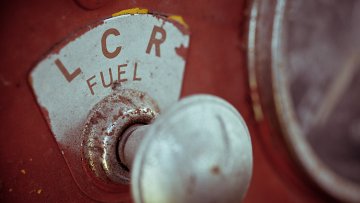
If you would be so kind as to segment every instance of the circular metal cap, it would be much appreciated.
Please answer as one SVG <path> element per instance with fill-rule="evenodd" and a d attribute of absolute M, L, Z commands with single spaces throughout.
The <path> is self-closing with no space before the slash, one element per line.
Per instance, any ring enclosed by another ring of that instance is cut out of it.
<path fill-rule="evenodd" d="M 252 150 L 250 136 L 246 125 L 240 114 L 229 104 L 223 100 L 213 96 L 202 95 L 189 97 L 182 100 L 154 122 L 145 137 L 140 146 L 134 162 L 132 173 L 132 190 L 135 203 L 193 203 L 218 202 L 237 203 L 241 201 L 248 187 L 252 173 Z"/>

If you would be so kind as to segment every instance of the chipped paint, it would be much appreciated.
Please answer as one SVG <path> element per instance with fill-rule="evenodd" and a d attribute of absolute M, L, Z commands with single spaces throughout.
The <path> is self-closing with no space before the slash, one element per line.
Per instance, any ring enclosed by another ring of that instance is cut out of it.
<path fill-rule="evenodd" d="M 186 23 L 182 17 L 183 16 L 176 15 L 172 15 L 167 18 L 175 21 L 179 23 L 185 27 L 187 30 L 189 27 L 187 23 Z"/>
<path fill-rule="evenodd" d="M 176 54 L 181 57 L 184 61 L 186 60 L 187 50 L 189 48 L 185 47 L 182 43 L 180 47 L 176 47 L 175 50 Z"/>
<path fill-rule="evenodd" d="M 132 9 L 128 9 L 120 11 L 116 13 L 112 14 L 112 18 L 113 17 L 129 14 L 148 14 L 148 9 L 142 8 L 130 8 Z"/>

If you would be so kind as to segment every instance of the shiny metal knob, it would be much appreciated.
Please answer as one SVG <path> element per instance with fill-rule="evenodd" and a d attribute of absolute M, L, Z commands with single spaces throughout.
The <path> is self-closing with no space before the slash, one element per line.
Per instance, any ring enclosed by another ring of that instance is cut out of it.
<path fill-rule="evenodd" d="M 180 101 L 164 114 L 159 116 L 154 123 L 147 125 L 135 125 L 129 128 L 123 135 L 120 141 L 119 152 L 120 159 L 130 168 L 131 174 L 132 193 L 136 203 L 195 203 L 216 202 L 237 203 L 241 202 L 250 182 L 252 171 L 252 150 L 250 136 L 246 125 L 240 114 L 229 104 L 223 100 L 213 96 L 201 95 L 186 98 Z"/>

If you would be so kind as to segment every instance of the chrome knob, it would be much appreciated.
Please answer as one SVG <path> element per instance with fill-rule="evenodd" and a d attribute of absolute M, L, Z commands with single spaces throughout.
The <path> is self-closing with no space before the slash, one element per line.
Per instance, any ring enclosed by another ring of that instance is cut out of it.
<path fill-rule="evenodd" d="M 228 102 L 213 96 L 202 95 L 185 98 L 156 119 L 151 125 L 135 125 L 127 129 L 120 140 L 119 153 L 121 161 L 127 165 L 131 172 L 131 184 L 133 197 L 136 203 L 197 203 L 216 202 L 237 203 L 241 202 L 248 187 L 252 173 L 252 148 L 249 133 L 246 125 L 240 114 Z"/>

